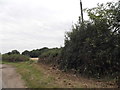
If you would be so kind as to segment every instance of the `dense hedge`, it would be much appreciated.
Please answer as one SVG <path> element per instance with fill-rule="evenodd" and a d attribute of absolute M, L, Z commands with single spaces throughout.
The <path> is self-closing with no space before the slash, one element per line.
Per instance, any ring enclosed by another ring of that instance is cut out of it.
<path fill-rule="evenodd" d="M 58 65 L 59 60 L 60 58 L 61 52 L 61 48 L 51 48 L 53 49 L 48 49 L 48 50 L 42 53 L 41 54 L 39 57 L 38 63 L 39 62 L 41 62 L 45 64 Z"/>
<path fill-rule="evenodd" d="M 119 75 L 116 82 L 118 86 L 119 89 L 120 87 L 120 77 Z"/>
<path fill-rule="evenodd" d="M 2 60 L 5 61 L 11 62 L 15 62 L 28 61 L 29 59 L 29 57 L 23 55 L 17 54 L 13 54 L 9 55 L 7 54 L 3 54 L 2 56 Z"/>
<path fill-rule="evenodd" d="M 65 40 L 65 46 L 63 49 L 62 54 L 62 58 L 60 62 L 60 68 L 66 70 L 70 69 L 74 69 L 80 73 L 85 75 L 90 76 L 98 77 L 98 78 L 103 76 L 110 75 L 114 77 L 116 77 L 120 75 L 120 2 L 116 2 L 118 3 L 108 3 L 105 5 L 102 4 L 95 8 L 91 9 L 87 9 L 88 14 L 90 18 L 90 21 L 89 21 L 82 23 L 81 22 L 73 26 L 72 30 L 71 32 L 67 32 Z"/>

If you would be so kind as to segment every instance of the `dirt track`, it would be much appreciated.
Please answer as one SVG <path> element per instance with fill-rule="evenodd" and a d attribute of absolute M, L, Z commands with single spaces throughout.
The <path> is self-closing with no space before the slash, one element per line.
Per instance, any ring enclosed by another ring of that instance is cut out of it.
<path fill-rule="evenodd" d="M 21 80 L 21 78 L 19 74 L 17 73 L 16 72 L 15 68 L 13 66 L 9 65 L 2 64 L 2 66 L 0 63 L 0 71 L 2 71 L 2 88 L 25 88 L 25 85 L 23 80 Z"/>

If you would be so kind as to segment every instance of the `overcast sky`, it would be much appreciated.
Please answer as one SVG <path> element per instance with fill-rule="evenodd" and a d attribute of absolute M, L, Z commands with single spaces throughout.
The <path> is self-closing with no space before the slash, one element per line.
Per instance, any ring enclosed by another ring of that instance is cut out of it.
<path fill-rule="evenodd" d="M 78 18 L 79 14 L 80 16 L 80 11 L 79 0 L 0 0 L 0 47 L 2 53 L 5 53 L 12 50 L 16 49 L 20 51 L 21 52 L 25 50 L 29 50 L 36 49 L 44 47 L 50 47 L 48 48 L 64 46 L 64 36 L 66 31 L 70 31 L 71 30 L 71 26 L 72 24 L 77 22 Z M 83 8 L 91 8 L 96 6 L 98 2 L 99 3 L 105 3 L 109 1 L 118 1 L 116 0 L 82 0 L 83 4 Z M 83 17 L 86 19 L 87 19 L 87 17 Z"/>

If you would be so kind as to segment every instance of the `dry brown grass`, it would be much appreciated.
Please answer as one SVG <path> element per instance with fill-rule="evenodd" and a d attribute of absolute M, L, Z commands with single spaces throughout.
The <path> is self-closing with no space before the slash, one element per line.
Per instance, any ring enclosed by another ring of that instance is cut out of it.
<path fill-rule="evenodd" d="M 30 60 L 37 61 L 38 61 L 39 58 L 30 58 Z"/>
<path fill-rule="evenodd" d="M 54 67 L 49 67 L 51 66 L 40 64 L 40 62 L 37 66 L 36 64 L 35 67 L 43 71 L 46 76 L 49 77 L 53 77 L 54 81 L 55 84 L 63 88 L 114 88 L 117 86 L 112 83 L 114 82 L 104 82 L 101 80 L 96 80 L 88 78 L 85 78 L 81 76 L 76 76 L 75 74 L 71 74 L 69 73 L 63 72 Z"/>
<path fill-rule="evenodd" d="M 89 78 L 85 78 L 81 76 L 77 76 L 74 74 L 67 73 L 57 69 L 57 68 L 46 65 L 39 63 L 39 64 L 28 62 L 23 62 L 21 63 L 10 63 L 15 66 L 16 66 L 17 70 L 21 75 L 22 77 L 25 81 L 28 88 L 42 88 L 40 87 L 45 88 L 116 88 L 116 85 L 113 84 L 113 82 L 107 82 L 109 81 L 105 82 L 100 80 L 94 80 Z"/>

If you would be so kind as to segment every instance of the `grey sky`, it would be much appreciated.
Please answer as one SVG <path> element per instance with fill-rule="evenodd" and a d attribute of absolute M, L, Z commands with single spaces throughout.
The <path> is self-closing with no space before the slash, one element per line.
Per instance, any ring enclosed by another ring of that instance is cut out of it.
<path fill-rule="evenodd" d="M 59 47 L 64 45 L 64 36 L 65 32 L 70 30 L 71 28 L 72 23 L 76 23 L 80 14 L 79 0 L 0 0 L 0 45 L 2 53 L 3 53 L 16 49 L 20 51 L 29 50 L 45 47 L 45 46 L 48 47 L 52 48 L 53 47 Z M 96 6 L 98 2 L 99 3 L 105 3 L 109 1 L 118 1 L 116 0 L 82 0 L 83 2 L 83 8 L 91 8 Z M 88 17 L 84 17 L 85 19 Z"/>

